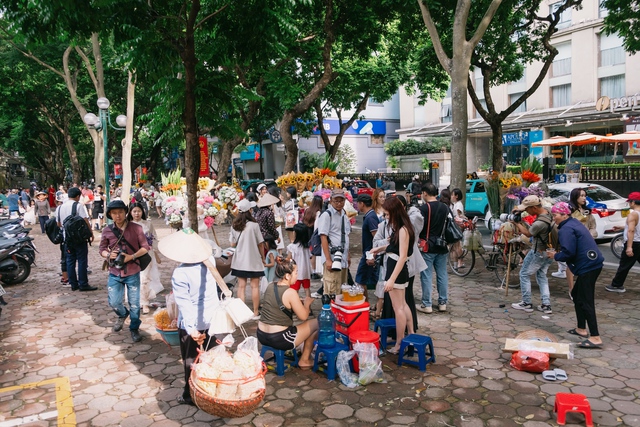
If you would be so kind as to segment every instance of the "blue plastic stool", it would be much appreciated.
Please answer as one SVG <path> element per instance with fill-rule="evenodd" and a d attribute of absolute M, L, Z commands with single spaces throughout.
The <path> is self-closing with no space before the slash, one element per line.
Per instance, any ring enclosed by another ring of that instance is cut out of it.
<path fill-rule="evenodd" d="M 426 371 L 426 365 L 429 363 L 435 363 L 436 359 L 432 339 L 428 336 L 416 334 L 412 334 L 405 337 L 401 342 L 401 344 L 398 359 L 398 365 L 402 366 L 403 363 L 412 364 L 419 367 L 419 371 Z M 405 350 L 407 350 L 407 357 L 413 357 L 414 347 L 418 352 L 418 361 L 403 358 L 405 355 Z M 429 348 L 429 357 L 427 360 L 427 345 Z"/>
<path fill-rule="evenodd" d="M 293 353 L 293 357 L 285 355 L 285 350 L 278 350 L 266 345 L 262 345 L 261 353 L 260 354 L 266 364 L 267 363 L 275 358 L 276 362 L 276 374 L 283 377 L 286 369 L 285 364 L 285 359 L 293 362 L 294 363 L 289 365 L 298 366 L 298 355 L 296 349 L 291 350 Z M 274 355 L 271 358 L 267 359 L 263 356 L 268 352 L 270 352 Z"/>
<path fill-rule="evenodd" d="M 317 372 L 319 363 L 319 358 L 320 354 L 324 354 L 326 360 L 327 368 L 327 376 L 329 380 L 334 380 L 336 376 L 336 363 L 339 351 L 349 351 L 349 346 L 336 341 L 335 347 L 328 348 L 324 347 L 319 344 L 317 345 L 315 355 L 314 361 L 313 372 Z"/>
<path fill-rule="evenodd" d="M 396 329 L 396 323 L 395 318 L 378 319 L 374 325 L 374 332 L 378 332 L 378 329 L 380 329 L 380 342 L 381 344 L 380 349 L 385 350 L 387 346 L 391 345 L 395 345 L 395 340 L 388 342 L 388 331 Z"/>

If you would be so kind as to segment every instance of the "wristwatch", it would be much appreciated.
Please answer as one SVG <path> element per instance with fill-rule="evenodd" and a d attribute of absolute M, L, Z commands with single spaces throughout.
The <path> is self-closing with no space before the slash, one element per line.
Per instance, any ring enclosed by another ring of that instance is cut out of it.
<path fill-rule="evenodd" d="M 132 256 L 132 261 L 135 261 L 136 260 L 136 256 L 134 253 Z"/>

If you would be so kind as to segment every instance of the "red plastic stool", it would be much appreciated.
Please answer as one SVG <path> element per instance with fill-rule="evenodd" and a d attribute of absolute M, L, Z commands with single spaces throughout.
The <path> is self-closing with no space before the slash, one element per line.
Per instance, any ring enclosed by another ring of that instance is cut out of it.
<path fill-rule="evenodd" d="M 566 412 L 579 412 L 584 414 L 587 427 L 593 427 L 592 415 L 590 405 L 585 395 L 580 394 L 562 393 L 557 393 L 555 399 L 554 412 L 557 412 L 557 423 L 560 425 L 566 425 Z"/>

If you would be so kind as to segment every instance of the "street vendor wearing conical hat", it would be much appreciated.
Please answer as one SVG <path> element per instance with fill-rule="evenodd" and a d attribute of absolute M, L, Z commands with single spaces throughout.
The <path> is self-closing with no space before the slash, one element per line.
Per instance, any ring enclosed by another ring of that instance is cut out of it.
<path fill-rule="evenodd" d="M 179 309 L 178 324 L 178 333 L 180 340 L 181 355 L 183 360 L 185 385 L 182 394 L 177 399 L 180 404 L 194 405 L 190 393 L 189 379 L 191 372 L 191 367 L 198 354 L 198 346 L 204 346 L 205 351 L 216 345 L 216 338 L 209 336 L 208 331 L 213 313 L 219 305 L 219 300 L 217 290 L 217 284 L 223 280 L 215 268 L 215 261 L 212 255 L 212 247 L 201 237 L 190 228 L 185 228 L 161 239 L 158 244 L 159 251 L 168 258 L 181 263 L 174 271 L 172 275 L 172 288 L 176 303 Z"/>

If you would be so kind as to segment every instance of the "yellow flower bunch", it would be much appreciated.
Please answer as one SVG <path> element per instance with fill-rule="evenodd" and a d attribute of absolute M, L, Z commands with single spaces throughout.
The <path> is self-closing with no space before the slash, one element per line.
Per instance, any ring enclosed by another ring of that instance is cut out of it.
<path fill-rule="evenodd" d="M 206 190 L 206 191 L 210 190 L 213 185 L 213 181 L 206 177 L 202 178 L 198 178 L 198 186 L 199 190 Z"/>
<path fill-rule="evenodd" d="M 514 176 L 510 178 L 499 178 L 500 183 L 501 187 L 507 189 L 511 187 L 512 186 L 520 186 L 522 185 L 522 181 L 519 177 L 515 176 Z"/>

